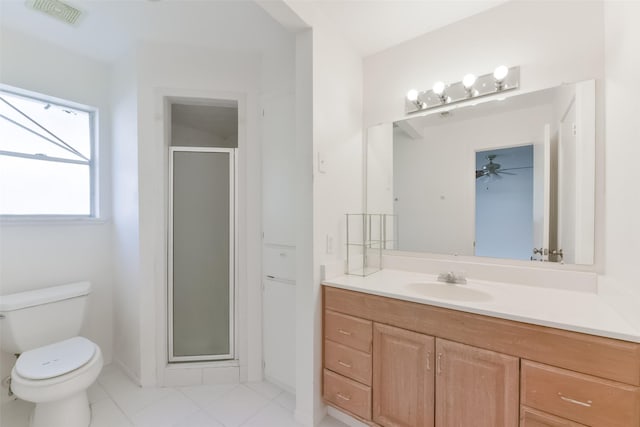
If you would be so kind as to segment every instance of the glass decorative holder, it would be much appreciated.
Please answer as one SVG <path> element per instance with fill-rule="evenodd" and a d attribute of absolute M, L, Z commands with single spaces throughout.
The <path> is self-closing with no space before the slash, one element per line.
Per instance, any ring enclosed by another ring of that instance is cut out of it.
<path fill-rule="evenodd" d="M 392 236 L 396 236 L 394 215 L 382 214 L 346 214 L 346 226 L 347 236 L 346 240 L 347 250 L 347 260 L 346 273 L 350 275 L 366 276 L 378 271 L 382 268 L 382 253 L 383 249 L 392 249 L 396 246 Z"/>

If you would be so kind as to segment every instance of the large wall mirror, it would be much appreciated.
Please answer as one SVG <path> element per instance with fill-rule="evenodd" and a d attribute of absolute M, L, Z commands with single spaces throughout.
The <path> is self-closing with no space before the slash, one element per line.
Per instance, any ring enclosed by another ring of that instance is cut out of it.
<path fill-rule="evenodd" d="M 379 240 L 385 249 L 392 250 L 578 264 L 594 264 L 595 166 L 595 81 L 591 80 L 469 105 L 374 126 L 368 129 L 366 162 L 367 210 L 369 214 L 384 214 L 384 237 Z"/>

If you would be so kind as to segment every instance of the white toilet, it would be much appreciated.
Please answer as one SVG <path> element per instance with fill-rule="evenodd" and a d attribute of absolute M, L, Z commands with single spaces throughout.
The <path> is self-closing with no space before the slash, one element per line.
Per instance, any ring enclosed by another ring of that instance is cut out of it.
<path fill-rule="evenodd" d="M 0 296 L 0 347 L 4 352 L 20 354 L 11 373 L 11 388 L 15 395 L 21 399 L 37 403 L 30 421 L 30 427 L 89 427 L 91 416 L 86 390 L 97 378 L 103 366 L 102 354 L 98 345 L 83 337 L 77 336 L 82 326 L 87 298 L 91 290 L 90 282 L 81 282 Z"/>

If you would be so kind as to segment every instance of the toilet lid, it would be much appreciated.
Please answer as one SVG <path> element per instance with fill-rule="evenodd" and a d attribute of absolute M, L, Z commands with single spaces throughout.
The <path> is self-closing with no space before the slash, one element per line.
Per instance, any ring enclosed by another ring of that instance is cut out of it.
<path fill-rule="evenodd" d="M 79 368 L 88 362 L 95 355 L 96 345 L 91 341 L 82 337 L 74 337 L 69 339 L 27 351 L 21 354 L 17 360 L 15 366 L 16 373 L 22 377 L 28 379 L 41 380 L 60 376 Z"/>

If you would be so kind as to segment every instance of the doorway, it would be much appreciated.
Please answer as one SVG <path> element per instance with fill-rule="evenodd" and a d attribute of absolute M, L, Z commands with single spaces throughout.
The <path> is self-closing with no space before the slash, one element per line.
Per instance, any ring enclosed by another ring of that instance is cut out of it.
<path fill-rule="evenodd" d="M 238 107 L 236 101 L 211 101 L 205 105 L 171 104 L 171 140 L 169 150 L 169 186 L 168 333 L 168 359 L 170 363 L 236 359 L 235 343 L 236 235 L 236 180 L 236 155 L 238 136 Z"/>

